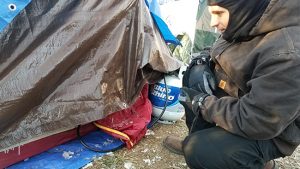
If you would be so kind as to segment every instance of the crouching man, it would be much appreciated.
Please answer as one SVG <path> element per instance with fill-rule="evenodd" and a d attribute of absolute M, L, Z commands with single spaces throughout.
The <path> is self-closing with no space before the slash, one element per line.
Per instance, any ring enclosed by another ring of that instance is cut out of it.
<path fill-rule="evenodd" d="M 240 169 L 244 168 L 251 169 L 276 168 L 274 159 L 291 155 L 300 142 L 300 25 L 299 17 L 300 3 L 296 0 L 207 0 L 209 11 L 211 15 L 211 25 L 219 30 L 222 35 L 216 42 L 211 49 L 201 53 L 199 57 L 195 58 L 186 72 L 183 79 L 183 88 L 181 89 L 180 100 L 186 110 L 186 124 L 190 133 L 183 141 L 173 137 L 167 137 L 162 144 L 172 152 L 183 155 L 188 166 L 192 169 Z"/>

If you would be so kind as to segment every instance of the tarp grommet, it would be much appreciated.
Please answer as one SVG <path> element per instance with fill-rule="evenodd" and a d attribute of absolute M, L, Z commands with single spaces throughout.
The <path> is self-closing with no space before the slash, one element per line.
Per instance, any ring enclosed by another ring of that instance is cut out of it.
<path fill-rule="evenodd" d="M 18 7 L 14 4 L 12 3 L 8 5 L 9 10 L 11 11 L 15 11 L 17 8 Z"/>

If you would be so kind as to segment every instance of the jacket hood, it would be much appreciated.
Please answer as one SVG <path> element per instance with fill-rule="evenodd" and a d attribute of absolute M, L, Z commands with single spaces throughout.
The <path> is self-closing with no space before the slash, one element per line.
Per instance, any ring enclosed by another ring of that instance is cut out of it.
<path fill-rule="evenodd" d="M 249 39 L 249 33 L 256 24 L 263 14 L 267 7 L 270 1 L 271 0 L 208 0 L 208 5 L 210 6 L 217 5 L 222 7 L 228 10 L 230 15 L 228 25 L 225 31 L 222 35 L 224 39 L 230 42 L 233 41 L 243 41 Z"/>
<path fill-rule="evenodd" d="M 261 34 L 265 34 L 269 32 L 273 31 L 286 27 L 299 26 L 300 24 L 300 14 L 299 10 L 300 8 L 300 4 L 298 0 L 271 0 L 267 8 L 256 25 L 250 32 L 249 35 L 252 36 L 256 36 Z"/>

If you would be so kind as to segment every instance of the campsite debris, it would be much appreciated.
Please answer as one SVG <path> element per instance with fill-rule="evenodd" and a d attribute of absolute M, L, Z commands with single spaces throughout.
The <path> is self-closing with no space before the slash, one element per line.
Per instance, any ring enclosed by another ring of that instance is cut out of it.
<path fill-rule="evenodd" d="M 124 164 L 124 168 L 127 169 L 135 169 L 135 167 L 134 167 L 132 162 L 125 162 Z"/>
<path fill-rule="evenodd" d="M 147 148 L 142 151 L 140 152 L 144 153 L 148 152 L 149 149 Z"/>
<path fill-rule="evenodd" d="M 150 129 L 148 129 L 145 135 L 147 136 L 154 135 L 155 135 L 154 131 Z"/>
<path fill-rule="evenodd" d="M 93 145 L 97 148 L 100 148 L 98 149 L 102 148 L 102 146 L 98 144 Z"/>
<path fill-rule="evenodd" d="M 111 139 L 107 139 L 103 144 L 105 146 L 107 146 L 114 142 L 115 141 Z"/>
<path fill-rule="evenodd" d="M 74 154 L 74 152 L 68 151 L 64 151 L 62 155 L 66 160 L 67 158 L 67 160 L 72 158 Z"/>
<path fill-rule="evenodd" d="M 114 154 L 113 152 L 109 152 L 104 155 L 111 156 L 111 157 L 115 155 Z"/>
<path fill-rule="evenodd" d="M 143 160 L 149 167 L 151 164 L 151 160 L 149 159 L 143 159 Z"/>
<path fill-rule="evenodd" d="M 143 159 L 144 162 L 149 166 L 155 163 L 156 162 L 161 160 L 163 158 L 159 156 L 155 156 L 154 158 L 150 160 L 151 159 Z"/>
<path fill-rule="evenodd" d="M 163 158 L 159 156 L 155 156 L 154 159 L 151 160 L 154 161 L 152 162 L 159 161 Z"/>

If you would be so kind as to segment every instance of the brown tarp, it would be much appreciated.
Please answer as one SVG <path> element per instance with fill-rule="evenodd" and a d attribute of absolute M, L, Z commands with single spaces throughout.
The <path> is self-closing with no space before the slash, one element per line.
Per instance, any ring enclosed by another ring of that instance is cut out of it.
<path fill-rule="evenodd" d="M 102 118 L 115 111 L 128 107 L 135 101 L 136 97 L 146 82 L 151 82 L 161 75 L 161 72 L 168 72 L 179 68 L 181 63 L 171 57 L 170 52 L 161 37 L 152 20 L 148 10 L 143 0 L 108 0 L 104 1 L 82 0 L 33 0 L 0 34 L 0 152 L 53 134 L 73 128 L 80 124 L 85 124 Z"/>

